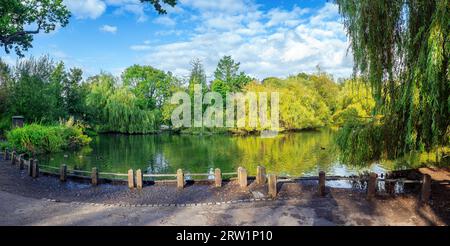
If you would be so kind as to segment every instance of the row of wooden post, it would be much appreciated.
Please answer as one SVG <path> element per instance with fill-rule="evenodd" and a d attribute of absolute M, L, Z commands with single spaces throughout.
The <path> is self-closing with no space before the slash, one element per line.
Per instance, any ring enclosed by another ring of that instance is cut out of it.
<path fill-rule="evenodd" d="M 39 167 L 38 160 L 32 158 L 28 160 L 23 159 L 23 154 L 17 155 L 15 151 L 12 151 L 10 155 L 9 155 L 7 150 L 5 150 L 4 155 L 4 159 L 7 160 L 11 160 L 11 165 L 15 165 L 18 164 L 19 170 L 23 170 L 26 164 L 27 166 L 27 174 L 33 178 L 37 178 L 39 175 Z"/>
<path fill-rule="evenodd" d="M 269 196 L 275 198 L 277 195 L 277 176 L 273 174 L 266 175 L 266 169 L 262 166 L 257 166 L 256 183 L 258 185 L 264 185 L 267 181 L 268 185 L 268 192 Z M 136 170 L 135 174 L 132 168 L 128 172 L 128 187 L 131 189 L 135 188 L 139 189 L 143 189 L 143 174 L 141 169 Z M 431 195 L 431 178 L 429 174 L 424 174 L 422 182 L 421 197 L 421 202 L 428 202 Z M 369 200 L 375 198 L 377 187 L 377 179 L 378 177 L 376 173 L 370 173 L 367 185 L 367 197 Z M 9 156 L 7 148 L 4 153 L 4 160 L 11 160 L 11 165 L 19 164 L 19 169 L 24 169 L 26 160 L 24 159 L 22 155 L 17 156 L 15 151 L 12 151 Z M 247 170 L 240 166 L 237 171 L 237 178 L 240 188 L 246 188 L 248 184 L 248 177 Z M 28 162 L 27 174 L 36 179 L 39 175 L 39 167 L 37 159 L 30 159 Z M 318 194 L 323 197 L 326 193 L 326 177 L 325 172 L 319 171 Z M 178 169 L 176 175 L 177 179 L 177 188 L 183 189 L 185 185 L 184 173 L 182 169 Z M 222 174 L 220 169 L 216 167 L 214 174 L 215 178 L 214 183 L 215 187 L 222 187 Z M 95 186 L 99 184 L 99 174 L 98 170 L 95 166 L 91 172 L 91 184 Z M 64 182 L 67 180 L 67 165 L 63 163 L 60 167 L 60 180 Z M 391 192 L 393 186 L 391 182 L 385 181 L 387 191 Z"/>

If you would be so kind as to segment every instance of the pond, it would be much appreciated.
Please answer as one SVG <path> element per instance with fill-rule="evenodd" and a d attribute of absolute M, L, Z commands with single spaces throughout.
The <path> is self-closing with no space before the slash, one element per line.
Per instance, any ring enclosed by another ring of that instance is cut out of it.
<path fill-rule="evenodd" d="M 58 167 L 63 163 L 67 164 L 69 169 L 82 170 L 89 170 L 93 167 L 97 167 L 100 172 L 126 173 L 131 168 L 135 170 L 140 169 L 145 173 L 175 173 L 179 168 L 192 173 L 207 173 L 218 167 L 224 172 L 234 172 L 240 166 L 246 168 L 250 175 L 256 175 L 256 166 L 261 165 L 265 166 L 268 172 L 283 176 L 306 176 L 317 175 L 318 171 L 323 170 L 329 175 L 351 175 L 370 170 L 380 173 L 384 171 L 383 166 L 378 164 L 355 166 L 343 164 L 339 160 L 339 152 L 333 141 L 335 133 L 331 130 L 324 130 L 282 134 L 269 138 L 264 138 L 260 136 L 241 136 L 215 135 L 203 136 L 162 134 L 158 135 L 130 135 L 108 134 L 95 137 L 90 145 L 78 151 L 57 153 L 47 156 L 40 157 L 41 164 Z"/>

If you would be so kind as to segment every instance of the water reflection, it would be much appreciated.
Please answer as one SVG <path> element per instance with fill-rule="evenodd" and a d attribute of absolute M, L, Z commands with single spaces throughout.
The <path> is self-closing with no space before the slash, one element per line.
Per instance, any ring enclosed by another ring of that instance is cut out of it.
<path fill-rule="evenodd" d="M 70 169 L 89 170 L 95 166 L 102 172 L 126 173 L 128 169 L 140 169 L 147 173 L 175 173 L 178 168 L 184 169 L 186 174 L 193 173 L 209 173 L 208 178 L 213 178 L 215 168 L 219 168 L 224 172 L 235 172 L 238 166 L 242 166 L 248 170 L 249 175 L 256 175 L 256 166 L 261 165 L 266 167 L 268 173 L 275 173 L 281 176 L 307 176 L 316 175 L 320 170 L 324 170 L 328 175 L 340 175 L 345 176 L 359 173 L 363 171 L 374 170 L 378 172 L 385 171 L 376 165 L 367 167 L 352 166 L 339 162 L 339 153 L 333 141 L 334 133 L 330 130 L 314 132 L 303 132 L 287 134 L 280 134 L 272 138 L 262 138 L 258 136 L 228 136 L 224 135 L 202 136 L 178 135 L 101 135 L 95 138 L 90 146 L 75 152 L 60 153 L 41 157 L 44 165 L 58 166 L 63 163 L 67 164 Z"/>

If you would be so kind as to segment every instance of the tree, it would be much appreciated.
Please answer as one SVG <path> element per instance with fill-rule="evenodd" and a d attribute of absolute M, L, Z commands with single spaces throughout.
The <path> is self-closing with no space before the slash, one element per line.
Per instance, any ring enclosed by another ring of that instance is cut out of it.
<path fill-rule="evenodd" d="M 383 143 L 387 152 L 394 157 L 415 150 L 430 150 L 434 147 L 448 143 L 448 137 L 450 118 L 450 65 L 449 61 L 450 47 L 450 19 L 449 0 L 412 1 L 402 0 L 335 0 L 339 7 L 350 42 L 355 64 L 355 74 L 364 76 L 369 81 L 377 103 L 377 111 L 383 113 L 386 117 L 380 122 L 384 125 L 383 135 Z"/>
<path fill-rule="evenodd" d="M 13 47 L 17 55 L 23 56 L 23 51 L 27 51 L 31 47 L 32 47 L 33 35 L 37 34 L 42 31 L 48 33 L 55 30 L 57 26 L 67 26 L 70 13 L 64 4 L 62 0 L 29 0 L 25 1 L 11 0 L 2 0 L 0 7 L 0 47 L 4 47 L 5 52 L 8 54 Z"/>
<path fill-rule="evenodd" d="M 220 60 L 215 71 L 214 76 L 215 78 L 211 86 L 211 90 L 221 93 L 224 97 L 228 92 L 234 92 L 241 91 L 244 86 L 252 80 L 251 78 L 244 73 L 239 71 L 240 63 L 233 60 L 231 56 L 223 56 Z"/>
<path fill-rule="evenodd" d="M 207 92 L 206 76 L 203 65 L 199 59 L 197 58 L 198 59 L 193 59 L 191 63 L 191 70 L 189 80 L 188 90 L 190 95 L 193 96 L 194 92 L 194 85 L 199 83 L 202 87 L 202 92 Z"/>
<path fill-rule="evenodd" d="M 140 108 L 140 101 L 128 86 L 118 86 L 116 78 L 110 75 L 102 74 L 88 79 L 89 92 L 86 98 L 86 105 L 89 109 L 89 113 L 88 117 L 98 131 L 103 132 L 138 133 L 151 133 L 158 129 L 159 119 L 159 112 Z"/>
<path fill-rule="evenodd" d="M 83 73 L 81 69 L 77 68 L 71 68 L 68 74 L 67 73 L 67 78 L 63 82 L 63 89 L 64 107 L 67 114 L 74 117 L 79 119 L 83 116 L 84 106 L 84 95 L 81 88 L 82 76 Z"/>
<path fill-rule="evenodd" d="M 177 3 L 177 0 L 139 0 L 144 3 L 149 3 L 154 6 L 155 10 L 158 11 L 159 14 L 167 14 L 167 11 L 163 8 L 162 4 L 166 4 L 172 6 L 170 7 L 174 7 Z"/>
<path fill-rule="evenodd" d="M 215 80 L 219 80 L 223 81 L 232 82 L 230 81 L 238 75 L 238 74 L 240 63 L 233 60 L 231 56 L 223 56 L 219 61 L 216 69 L 214 74 L 215 78 Z"/>
<path fill-rule="evenodd" d="M 122 78 L 124 85 L 130 87 L 130 88 L 141 102 L 141 107 L 145 109 L 151 109 L 160 108 L 164 102 L 168 95 L 171 84 L 171 77 L 167 76 L 163 71 L 156 69 L 150 66 L 145 66 L 135 65 L 127 68 L 122 74 Z"/>

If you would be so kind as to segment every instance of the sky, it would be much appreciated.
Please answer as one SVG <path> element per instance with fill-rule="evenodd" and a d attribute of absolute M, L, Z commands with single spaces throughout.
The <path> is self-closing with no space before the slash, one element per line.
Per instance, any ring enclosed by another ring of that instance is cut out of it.
<path fill-rule="evenodd" d="M 219 59 L 225 55 L 230 55 L 241 64 L 241 70 L 258 79 L 274 76 L 284 77 L 302 72 L 311 73 L 317 71 L 317 66 L 337 78 L 350 76 L 352 72 L 352 56 L 348 49 L 349 44 L 339 15 L 337 6 L 330 1 L 321 0 L 180 0 L 175 8 L 167 7 L 168 15 L 158 15 L 151 6 L 142 4 L 137 0 L 63 0 L 72 13 L 69 24 L 49 34 L 42 33 L 35 36 L 33 47 L 26 53 L 26 57 L 48 55 L 56 61 L 63 61 L 67 67 L 78 67 L 83 69 L 86 76 L 94 75 L 102 71 L 118 76 L 125 68 L 134 64 L 147 65 L 166 71 L 170 71 L 179 77 L 188 77 L 192 59 L 197 58 L 203 62 L 207 75 L 211 78 Z M 1 59 L 10 64 L 15 64 L 17 58 L 14 53 L 6 54 L 0 50 Z"/>

